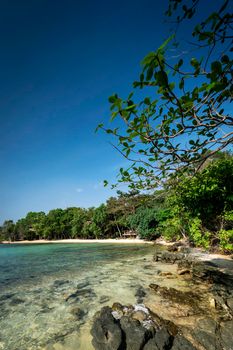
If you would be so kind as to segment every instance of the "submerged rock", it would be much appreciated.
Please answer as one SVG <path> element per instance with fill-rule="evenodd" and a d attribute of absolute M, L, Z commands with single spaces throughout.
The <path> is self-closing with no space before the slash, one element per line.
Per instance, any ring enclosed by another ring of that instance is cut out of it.
<path fill-rule="evenodd" d="M 68 302 L 77 301 L 81 298 L 80 297 L 90 298 L 88 299 L 95 297 L 96 295 L 92 289 L 91 288 L 88 288 L 84 289 L 79 289 L 75 291 L 75 292 L 65 296 L 65 301 Z"/>
<path fill-rule="evenodd" d="M 104 295 L 100 297 L 99 302 L 101 304 L 108 302 L 110 299 L 110 298 L 111 297 L 107 296 Z"/>
<path fill-rule="evenodd" d="M 137 297 L 137 303 L 142 303 L 143 301 L 143 299 L 146 295 L 146 293 L 143 287 L 141 286 L 140 285 L 135 294 L 135 297 Z"/>
<path fill-rule="evenodd" d="M 74 316 L 79 320 L 83 319 L 83 318 L 86 314 L 86 312 L 84 310 L 77 306 L 75 306 L 70 309 L 70 313 Z"/>
<path fill-rule="evenodd" d="M 55 280 L 53 284 L 53 287 L 57 288 L 69 283 L 71 281 L 67 280 Z"/>
<path fill-rule="evenodd" d="M 25 300 L 22 299 L 17 297 L 13 297 L 15 298 L 12 298 L 10 302 L 10 306 L 15 306 L 20 304 L 25 303 Z"/>
<path fill-rule="evenodd" d="M 2 302 L 4 302 L 12 298 L 15 294 L 16 293 L 8 293 L 6 294 L 5 294 L 1 296 L 0 297 L 0 302 L 4 301 Z"/>
<path fill-rule="evenodd" d="M 86 281 L 87 282 L 81 282 L 77 284 L 77 289 L 82 289 L 87 287 L 90 286 L 90 282 Z"/>

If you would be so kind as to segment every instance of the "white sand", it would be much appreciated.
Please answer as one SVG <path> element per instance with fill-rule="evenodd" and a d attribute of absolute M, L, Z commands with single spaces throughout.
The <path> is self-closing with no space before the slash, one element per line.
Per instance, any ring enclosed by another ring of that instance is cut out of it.
<path fill-rule="evenodd" d="M 126 244 L 154 244 L 154 242 L 142 240 L 143 239 L 126 239 L 116 238 L 114 239 L 73 239 L 53 240 L 36 240 L 30 241 L 26 240 L 20 241 L 11 241 L 13 242 L 6 241 L 2 241 L 3 244 L 33 244 L 52 243 L 107 243 Z"/>

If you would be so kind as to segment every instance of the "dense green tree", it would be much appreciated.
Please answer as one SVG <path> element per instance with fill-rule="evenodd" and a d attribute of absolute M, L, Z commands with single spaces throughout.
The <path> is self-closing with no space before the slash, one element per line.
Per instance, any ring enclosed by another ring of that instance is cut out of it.
<path fill-rule="evenodd" d="M 14 220 L 5 220 L 1 228 L 1 235 L 0 239 L 2 240 L 6 240 L 13 241 L 17 239 L 17 235 L 15 231 L 15 225 L 13 221 Z"/>
<path fill-rule="evenodd" d="M 221 158 L 210 162 L 204 169 L 192 176 L 185 175 L 176 182 L 171 184 L 169 194 L 166 201 L 167 207 L 169 214 L 167 220 L 160 222 L 159 229 L 160 233 L 169 239 L 178 239 L 182 237 L 187 237 L 196 245 L 207 247 L 219 245 L 224 250 L 233 251 L 233 237 L 232 233 L 233 225 L 233 158 Z"/>
<path fill-rule="evenodd" d="M 59 209 L 54 209 L 49 211 L 49 212 L 46 216 L 45 221 L 44 238 L 51 239 L 58 239 L 67 238 L 67 234 L 65 231 L 65 226 L 63 218 L 63 210 L 58 208 Z"/>
<path fill-rule="evenodd" d="M 202 171 L 191 177 L 186 177 L 176 186 L 175 191 L 176 202 L 186 210 L 191 213 L 192 216 L 199 216 L 206 228 L 215 230 L 219 229 L 218 217 L 225 211 L 233 210 L 233 159 L 223 160 L 213 162 Z"/>
<path fill-rule="evenodd" d="M 82 237 L 83 237 L 84 233 L 83 230 L 85 222 L 88 220 L 88 211 L 82 208 L 76 208 L 76 209 L 73 213 L 73 217 L 71 223 L 72 228 L 71 231 L 71 238 Z"/>
<path fill-rule="evenodd" d="M 160 234 L 158 230 L 158 226 L 163 214 L 165 214 L 165 210 L 160 210 L 157 208 L 139 207 L 137 211 L 133 214 L 128 217 L 128 221 L 131 229 L 135 230 L 139 235 L 141 239 L 147 239 L 151 240 L 157 238 L 161 235 Z"/>

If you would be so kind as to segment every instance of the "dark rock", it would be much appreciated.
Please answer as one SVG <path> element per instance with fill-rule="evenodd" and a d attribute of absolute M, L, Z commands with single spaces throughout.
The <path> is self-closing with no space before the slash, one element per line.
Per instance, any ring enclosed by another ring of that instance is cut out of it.
<path fill-rule="evenodd" d="M 146 296 L 146 292 L 144 290 L 142 286 L 140 286 L 137 290 L 135 294 L 135 297 L 137 297 L 137 303 L 139 303 L 139 304 L 143 302 L 143 298 Z"/>
<path fill-rule="evenodd" d="M 193 335 L 194 339 L 198 341 L 205 349 L 210 350 L 215 350 L 219 349 L 216 345 L 216 338 L 215 334 L 211 334 L 201 330 L 194 330 Z"/>
<path fill-rule="evenodd" d="M 233 275 L 231 275 L 225 272 L 220 271 L 216 266 L 216 265 L 210 262 L 202 262 L 198 261 L 200 262 L 194 262 L 192 266 L 192 273 L 193 277 L 213 283 L 220 285 L 225 286 L 225 288 L 229 288 L 232 289 L 233 283 Z"/>
<path fill-rule="evenodd" d="M 174 302 L 182 304 L 189 305 L 198 309 L 198 302 L 200 299 L 199 295 L 196 294 L 191 292 L 192 291 L 187 292 L 179 290 L 173 288 L 163 287 L 156 284 L 150 284 L 149 287 L 164 298 Z"/>
<path fill-rule="evenodd" d="M 217 324 L 213 319 L 209 318 L 206 318 L 199 321 L 196 328 L 193 330 L 192 334 L 193 338 L 201 344 L 205 349 L 210 350 L 215 350 L 219 349 L 216 333 L 217 331 Z"/>
<path fill-rule="evenodd" d="M 223 322 L 221 325 L 220 332 L 220 340 L 222 349 L 227 350 L 232 350 L 233 348 L 233 320 L 227 322 Z"/>
<path fill-rule="evenodd" d="M 73 293 L 69 295 L 65 298 L 65 301 L 70 301 L 74 300 L 78 301 L 79 299 L 79 297 L 89 297 L 87 298 L 94 297 L 95 295 L 95 294 L 92 289 L 79 289 Z"/>
<path fill-rule="evenodd" d="M 156 291 L 160 288 L 158 284 L 152 283 L 148 286 L 155 291 Z"/>
<path fill-rule="evenodd" d="M 96 350 L 117 350 L 121 349 L 122 339 L 122 332 L 118 321 L 116 321 L 112 315 L 112 309 L 109 307 L 103 307 L 100 312 L 95 315 L 94 321 L 91 329 L 91 333 L 93 337 L 92 344 Z"/>
<path fill-rule="evenodd" d="M 180 261 L 181 261 L 185 258 L 185 254 L 176 252 L 162 251 L 164 252 L 156 252 L 154 256 L 154 261 L 161 261 L 167 263 L 174 263 Z"/>
<path fill-rule="evenodd" d="M 178 252 L 185 254 L 187 254 L 191 253 L 191 248 L 186 246 L 181 246 L 178 248 Z"/>
<path fill-rule="evenodd" d="M 178 247 L 181 246 L 177 243 L 176 243 L 172 245 L 167 247 L 167 250 L 170 252 L 177 252 L 178 251 Z"/>
<path fill-rule="evenodd" d="M 185 338 L 181 335 L 177 335 L 174 340 L 171 350 L 196 350 L 196 348 Z"/>
<path fill-rule="evenodd" d="M 86 312 L 82 309 L 76 306 L 75 306 L 70 309 L 70 313 L 76 317 L 77 319 L 81 319 L 85 316 Z"/>
<path fill-rule="evenodd" d="M 57 288 L 64 285 L 65 284 L 69 283 L 69 280 L 55 280 L 53 284 L 53 287 Z"/>
<path fill-rule="evenodd" d="M 231 298 L 227 298 L 226 303 L 231 312 L 233 313 L 233 297 L 229 297 Z"/>
<path fill-rule="evenodd" d="M 12 298 L 15 294 L 16 293 L 9 293 L 2 295 L 0 298 L 0 302 L 3 301 L 5 301 Z"/>
<path fill-rule="evenodd" d="M 173 338 L 174 337 L 170 335 L 166 328 L 162 328 L 156 332 L 153 338 L 148 341 L 144 347 L 143 350 L 163 350 L 170 349 L 172 344 Z"/>
<path fill-rule="evenodd" d="M 13 306 L 15 306 L 23 303 L 26 302 L 22 299 L 16 297 L 14 298 L 10 301 L 10 305 Z"/>
<path fill-rule="evenodd" d="M 129 350 L 139 350 L 143 349 L 143 347 L 152 335 L 151 332 L 146 329 L 142 326 L 138 320 L 135 320 L 127 316 L 123 316 L 120 321 L 120 323 L 125 339 L 126 349 Z"/>
<path fill-rule="evenodd" d="M 88 282 L 82 282 L 78 284 L 77 285 L 77 289 L 82 289 L 87 287 L 91 284 Z"/>
<path fill-rule="evenodd" d="M 110 299 L 110 297 L 106 296 L 101 296 L 99 300 L 99 303 L 102 304 L 108 302 Z"/>

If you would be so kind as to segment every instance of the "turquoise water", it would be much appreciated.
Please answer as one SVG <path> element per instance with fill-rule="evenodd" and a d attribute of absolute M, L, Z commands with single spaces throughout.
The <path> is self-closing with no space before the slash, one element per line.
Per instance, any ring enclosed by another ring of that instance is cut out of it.
<path fill-rule="evenodd" d="M 146 278 L 151 278 L 150 273 L 146 274 L 143 267 L 146 262 L 150 262 L 154 251 L 153 247 L 148 245 L 92 244 L 64 244 L 0 245 L 0 349 L 9 350 L 43 350 L 87 350 L 92 349 L 89 333 L 91 320 L 95 312 L 104 305 L 110 305 L 116 301 L 126 304 L 136 302 L 135 293 L 138 287 L 144 283 Z"/>

